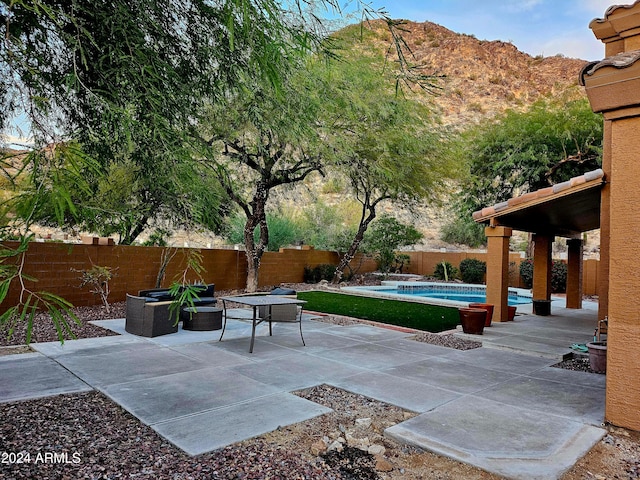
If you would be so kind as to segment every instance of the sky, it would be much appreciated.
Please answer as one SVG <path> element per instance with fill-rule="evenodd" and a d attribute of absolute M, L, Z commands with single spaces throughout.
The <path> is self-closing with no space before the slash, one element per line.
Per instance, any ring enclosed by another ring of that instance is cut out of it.
<path fill-rule="evenodd" d="M 592 61 L 604 58 L 604 44 L 596 39 L 589 27 L 589 22 L 595 18 L 603 18 L 608 7 L 612 5 L 632 4 L 634 0 L 374 0 L 370 4 L 376 9 L 384 8 L 391 18 L 412 20 L 418 22 L 431 21 L 458 33 L 472 35 L 481 40 L 500 40 L 512 43 L 520 50 L 534 56 L 553 56 L 559 54 L 572 58 L 578 58 Z"/>

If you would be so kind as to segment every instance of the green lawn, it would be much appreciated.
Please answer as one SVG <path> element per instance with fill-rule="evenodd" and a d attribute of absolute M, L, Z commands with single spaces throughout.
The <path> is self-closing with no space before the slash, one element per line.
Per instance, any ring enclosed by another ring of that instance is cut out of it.
<path fill-rule="evenodd" d="M 426 304 L 335 293 L 312 291 L 298 292 L 298 298 L 308 302 L 303 306 L 306 310 L 347 316 L 417 329 L 430 332 L 438 332 L 454 328 L 459 322 L 458 308 Z"/>

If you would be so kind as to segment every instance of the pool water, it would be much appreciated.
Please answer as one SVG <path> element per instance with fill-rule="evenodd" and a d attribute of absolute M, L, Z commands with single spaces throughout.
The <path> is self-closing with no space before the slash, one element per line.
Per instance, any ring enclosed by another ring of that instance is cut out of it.
<path fill-rule="evenodd" d="M 454 301 L 466 303 L 486 303 L 486 295 L 440 293 L 434 292 L 435 293 L 413 294 L 413 296 L 419 296 L 429 298 L 434 298 Z M 508 305 L 513 306 L 524 304 L 531 303 L 531 299 L 514 295 L 510 295 L 508 298 Z M 398 292 L 396 289 L 395 293 L 402 295 L 407 295 L 406 293 Z"/>
<path fill-rule="evenodd" d="M 344 289 L 361 293 L 367 292 L 374 296 L 380 295 L 401 298 L 431 298 L 459 304 L 478 303 L 486 303 L 486 286 L 459 284 L 444 285 L 440 283 L 418 282 L 383 282 L 383 286 L 365 287 L 349 287 Z M 513 306 L 532 303 L 532 297 L 520 295 L 514 290 L 510 289 L 508 300 L 508 305 Z"/>

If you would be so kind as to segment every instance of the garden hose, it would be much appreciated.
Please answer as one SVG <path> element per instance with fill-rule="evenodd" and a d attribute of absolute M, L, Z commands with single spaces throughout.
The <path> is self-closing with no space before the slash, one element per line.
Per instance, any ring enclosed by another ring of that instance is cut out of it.
<path fill-rule="evenodd" d="M 587 348 L 586 344 L 579 344 L 575 343 L 571 345 L 571 348 L 574 350 L 585 353 L 588 352 L 588 348 Z"/>

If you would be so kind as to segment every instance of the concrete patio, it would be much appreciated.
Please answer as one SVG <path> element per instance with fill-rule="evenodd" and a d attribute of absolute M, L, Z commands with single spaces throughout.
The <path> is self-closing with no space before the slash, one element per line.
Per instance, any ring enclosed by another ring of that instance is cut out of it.
<path fill-rule="evenodd" d="M 0 402 L 98 389 L 186 453 L 196 455 L 328 412 L 327 408 L 296 396 L 289 392 L 325 383 L 421 413 L 415 417 L 387 429 L 385 434 L 401 442 L 413 444 L 510 478 L 527 479 L 559 478 L 606 433 L 600 426 L 604 416 L 605 376 L 550 367 L 571 352 L 571 344 L 591 341 L 597 317 L 590 304 L 585 310 L 567 310 L 559 299 L 553 303 L 551 316 L 518 315 L 514 322 L 494 325 L 472 339 L 484 341 L 484 348 L 460 351 L 410 340 L 411 334 L 367 325 L 338 326 L 305 318 L 303 330 L 307 347 L 302 346 L 297 325 L 275 324 L 273 337 L 269 337 L 266 326 L 260 328 L 253 355 L 249 353 L 250 327 L 247 322 L 229 321 L 224 341 L 218 342 L 219 332 L 180 332 L 150 339 L 124 333 L 124 319 L 95 322 L 123 335 L 32 345 L 38 353 L 0 357 Z"/>

